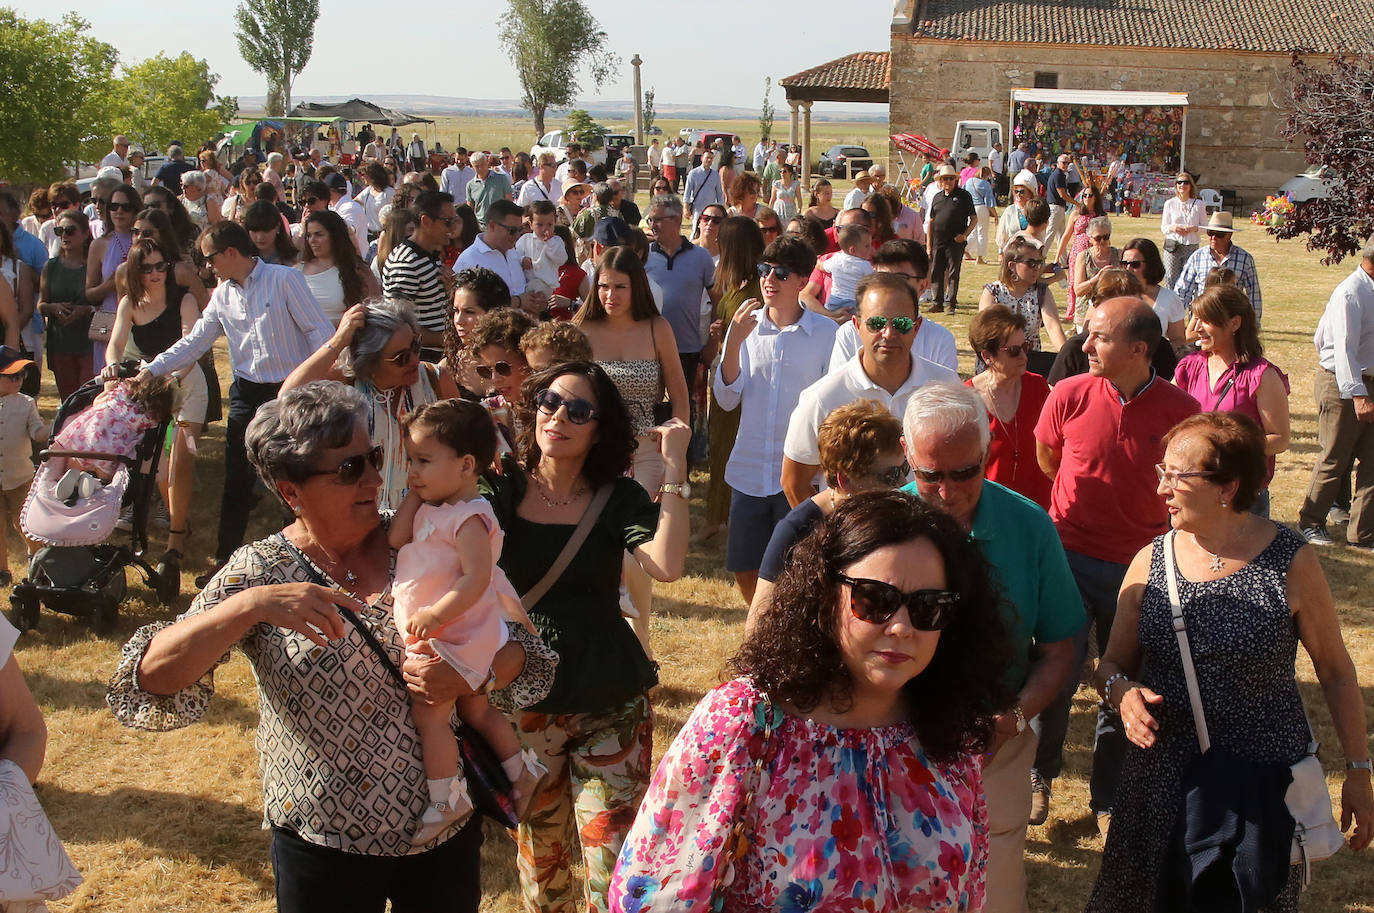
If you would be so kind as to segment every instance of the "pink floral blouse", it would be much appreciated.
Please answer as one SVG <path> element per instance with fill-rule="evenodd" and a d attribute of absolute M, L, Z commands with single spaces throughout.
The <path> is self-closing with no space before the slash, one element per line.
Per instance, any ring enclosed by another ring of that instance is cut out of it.
<path fill-rule="evenodd" d="M 988 835 L 979 759 L 968 755 L 949 765 L 927 759 L 908 724 L 876 729 L 838 729 L 786 714 L 770 738 L 753 800 L 746 805 L 743 797 L 755 783 L 754 766 L 765 741 L 761 723 L 762 693 L 743 677 L 717 687 L 702 699 L 662 760 L 621 853 L 608 893 L 612 913 L 672 910 L 710 910 L 718 859 L 739 814 L 743 816 L 748 847 L 728 877 L 723 909 L 734 911 L 793 911 L 982 910 Z"/>

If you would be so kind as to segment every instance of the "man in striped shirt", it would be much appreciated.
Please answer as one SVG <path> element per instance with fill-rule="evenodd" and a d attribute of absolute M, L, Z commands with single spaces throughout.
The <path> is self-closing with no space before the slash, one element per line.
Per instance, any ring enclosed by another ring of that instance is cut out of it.
<path fill-rule="evenodd" d="M 443 354 L 444 331 L 449 319 L 453 274 L 441 261 L 440 256 L 448 241 L 450 228 L 458 222 L 452 194 L 440 191 L 424 191 L 417 196 L 412 208 L 418 220 L 418 226 L 410 239 L 403 240 L 393 248 L 381 270 L 383 296 L 389 300 L 409 302 L 421 326 L 422 359 L 436 362 Z"/>
<path fill-rule="evenodd" d="M 261 405 L 274 399 L 285 377 L 332 337 L 332 328 L 299 270 L 262 262 L 245 227 L 228 219 L 211 226 L 199 240 L 201 252 L 220 280 L 198 321 L 188 334 L 155 358 L 142 372 L 160 377 L 190 367 L 212 348 L 219 335 L 225 335 L 234 378 L 230 390 L 225 449 L 225 471 L 214 569 L 204 576 L 205 583 L 242 544 L 254 499 L 250 496 L 255 478 L 244 443 L 246 429 Z"/>

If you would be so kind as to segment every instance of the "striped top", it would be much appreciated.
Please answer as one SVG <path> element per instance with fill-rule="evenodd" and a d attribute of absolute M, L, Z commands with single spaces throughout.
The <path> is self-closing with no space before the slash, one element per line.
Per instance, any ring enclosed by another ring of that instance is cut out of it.
<path fill-rule="evenodd" d="M 437 255 L 425 250 L 408 238 L 396 245 L 390 253 L 382 269 L 382 288 L 384 297 L 390 300 L 403 300 L 410 303 L 422 328 L 431 332 L 443 332 L 449 318 L 449 297 L 440 273 L 443 267 Z"/>

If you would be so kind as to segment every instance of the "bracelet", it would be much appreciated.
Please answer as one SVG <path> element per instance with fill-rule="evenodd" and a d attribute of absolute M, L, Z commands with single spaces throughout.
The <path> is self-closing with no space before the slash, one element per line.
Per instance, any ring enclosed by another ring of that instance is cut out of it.
<path fill-rule="evenodd" d="M 1368 772 L 1374 773 L 1374 763 L 1369 758 L 1361 761 L 1346 761 L 1345 766 L 1346 771 L 1361 770 Z"/>
<path fill-rule="evenodd" d="M 1128 676 L 1122 672 L 1118 672 L 1109 677 L 1105 682 L 1101 691 L 1101 695 L 1103 702 L 1112 707 L 1110 697 L 1112 688 L 1117 682 L 1128 680 Z"/>

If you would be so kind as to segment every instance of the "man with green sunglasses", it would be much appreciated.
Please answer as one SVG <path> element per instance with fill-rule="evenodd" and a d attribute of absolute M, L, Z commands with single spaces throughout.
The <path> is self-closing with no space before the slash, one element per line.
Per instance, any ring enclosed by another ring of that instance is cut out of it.
<path fill-rule="evenodd" d="M 903 276 L 876 272 L 862 280 L 855 291 L 859 309 L 852 320 L 861 342 L 861 351 L 838 370 L 833 371 L 803 391 L 790 419 L 785 440 L 781 484 L 792 507 L 816 493 L 812 482 L 820 467 L 818 437 L 820 424 L 833 409 L 860 399 L 874 399 L 900 419 L 911 393 L 932 380 L 959 383 L 958 374 L 944 366 L 914 355 L 911 349 L 917 322 L 917 294 Z"/>

